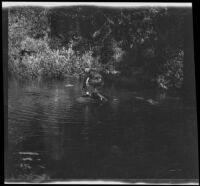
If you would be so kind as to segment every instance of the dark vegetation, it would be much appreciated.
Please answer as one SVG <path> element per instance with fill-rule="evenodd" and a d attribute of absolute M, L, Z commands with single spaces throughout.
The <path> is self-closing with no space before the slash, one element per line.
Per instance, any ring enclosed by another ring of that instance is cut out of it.
<path fill-rule="evenodd" d="M 138 82 L 159 87 L 165 89 L 173 89 L 181 88 L 183 84 L 184 63 L 189 59 L 184 59 L 184 55 L 188 47 L 184 47 L 186 36 L 185 29 L 185 19 L 191 16 L 191 9 L 159 8 L 137 8 L 123 9 L 87 7 L 56 8 L 50 9 L 34 7 L 9 8 L 9 55 L 8 68 L 9 74 L 24 78 L 64 78 L 70 76 L 75 76 L 80 77 L 83 73 L 84 68 L 89 67 L 95 68 L 103 73 L 107 77 L 129 80 L 133 80 Z"/>

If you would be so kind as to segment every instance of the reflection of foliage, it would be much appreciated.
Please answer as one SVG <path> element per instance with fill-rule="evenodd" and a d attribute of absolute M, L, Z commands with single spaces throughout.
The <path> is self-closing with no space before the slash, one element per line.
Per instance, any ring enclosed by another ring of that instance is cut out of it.
<path fill-rule="evenodd" d="M 127 76 L 134 76 L 135 73 L 147 81 L 154 79 L 160 79 L 159 82 L 164 81 L 170 81 L 170 83 L 165 83 L 165 86 L 178 87 L 183 79 L 178 77 L 182 68 L 177 59 L 170 56 L 172 52 L 168 53 L 168 50 L 173 51 L 175 56 L 179 56 L 179 50 L 183 51 L 183 14 L 190 12 L 186 9 L 154 8 L 132 9 L 115 9 L 88 7 L 78 7 L 53 9 L 35 8 L 28 8 L 14 8 L 10 10 L 9 19 L 9 72 L 15 73 L 21 69 L 21 65 L 25 70 L 26 62 L 29 61 L 40 69 L 40 73 L 36 72 L 34 76 L 42 75 L 56 77 L 61 77 L 65 74 L 80 74 L 85 66 L 95 66 L 95 63 L 99 68 L 110 67 L 114 70 L 118 70 Z M 32 50 L 36 53 L 28 56 L 21 56 L 21 61 L 18 53 L 22 50 Z M 168 75 L 168 68 L 172 68 L 176 76 Z M 172 76 L 174 80 L 169 80 Z M 177 67 L 168 67 L 175 65 Z M 29 71 L 26 71 L 28 76 Z"/>
<path fill-rule="evenodd" d="M 46 181 L 50 181 L 50 180 L 49 176 L 45 174 L 39 175 L 32 173 L 28 174 L 20 175 L 16 178 L 12 178 L 12 177 L 8 180 L 11 181 L 18 181 L 29 182 L 38 183 Z"/>
<path fill-rule="evenodd" d="M 36 182 L 40 182 L 44 181 L 49 180 L 49 176 L 45 174 L 44 175 L 44 170 L 47 168 L 42 160 L 42 156 L 39 156 L 39 153 L 33 152 L 15 152 L 15 151 L 9 156 L 10 160 L 10 168 L 12 171 L 8 177 L 9 177 L 9 181 L 19 181 Z"/>

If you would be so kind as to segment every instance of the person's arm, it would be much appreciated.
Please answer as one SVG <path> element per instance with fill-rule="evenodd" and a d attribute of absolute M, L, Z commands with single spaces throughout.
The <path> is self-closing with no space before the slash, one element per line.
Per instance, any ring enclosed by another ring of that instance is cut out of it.
<path fill-rule="evenodd" d="M 89 77 L 86 77 L 84 80 L 83 86 L 82 89 L 85 89 L 88 85 Z"/>
<path fill-rule="evenodd" d="M 85 82 L 86 86 L 89 86 L 89 81 L 90 77 L 89 76 L 86 80 L 86 84 Z"/>

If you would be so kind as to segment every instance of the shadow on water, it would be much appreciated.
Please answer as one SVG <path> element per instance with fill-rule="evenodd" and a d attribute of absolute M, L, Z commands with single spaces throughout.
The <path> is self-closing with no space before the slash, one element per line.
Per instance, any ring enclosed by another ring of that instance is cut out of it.
<path fill-rule="evenodd" d="M 102 90 L 110 99 L 109 103 L 103 105 L 88 103 L 81 103 L 76 100 L 81 96 L 81 86 L 80 82 L 74 80 L 60 81 L 51 81 L 21 82 L 10 79 L 8 86 L 8 126 L 9 148 L 9 168 L 7 179 L 30 180 L 40 181 L 56 179 L 107 178 L 147 178 L 167 178 L 172 179 L 191 178 L 198 178 L 197 155 L 197 134 L 196 130 L 197 126 L 196 112 L 195 108 L 189 108 L 184 105 L 181 98 L 177 95 L 173 96 L 154 90 L 133 90 L 117 88 L 113 85 Z"/>

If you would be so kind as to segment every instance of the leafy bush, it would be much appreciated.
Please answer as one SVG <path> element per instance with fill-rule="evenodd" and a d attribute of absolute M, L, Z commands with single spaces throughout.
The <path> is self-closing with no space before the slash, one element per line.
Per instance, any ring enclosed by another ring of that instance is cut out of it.
<path fill-rule="evenodd" d="M 162 68 L 163 73 L 159 75 L 157 80 L 159 87 L 166 89 L 171 88 L 180 88 L 182 84 L 183 80 L 183 60 L 184 54 L 182 50 L 177 50 L 175 51 L 167 51 L 166 54 L 167 55 L 170 55 L 169 53 L 172 53 L 171 56 L 170 57 L 168 56 L 168 58 L 166 62 L 163 66 L 163 70 Z"/>
<path fill-rule="evenodd" d="M 48 9 L 36 7 L 22 7 L 20 8 L 12 8 L 9 12 L 9 54 L 8 69 L 11 74 L 16 74 L 22 77 L 28 77 L 33 78 L 38 77 L 63 78 L 68 75 L 78 76 L 82 74 L 84 68 L 89 67 L 96 68 L 108 74 L 119 74 L 120 70 L 120 77 L 124 76 L 138 80 L 138 82 L 152 82 L 153 84 L 165 89 L 181 87 L 183 76 L 183 67 L 184 31 L 183 27 L 184 17 L 192 10 L 181 9 L 161 8 L 123 9 L 103 9 L 96 11 L 95 7 L 74 7 L 67 9 Z M 30 52 L 22 55 L 21 52 L 26 50 Z"/>
<path fill-rule="evenodd" d="M 63 78 L 67 75 L 71 75 L 78 76 L 83 73 L 84 68 L 89 67 L 98 67 L 99 63 L 97 62 L 97 58 L 92 57 L 92 51 L 87 51 L 81 55 L 76 55 L 73 49 L 72 50 L 72 45 L 69 45 L 68 48 L 63 47 L 60 49 L 50 49 L 47 38 L 41 39 L 37 39 L 26 37 L 21 43 L 20 47 L 22 51 L 23 49 L 34 52 L 29 55 L 20 56 L 18 51 L 14 51 L 14 49 L 10 47 L 9 69 L 11 72 L 19 75 L 23 77 L 36 78 L 36 77 L 59 78 Z M 12 54 L 14 53 L 16 58 Z"/>

